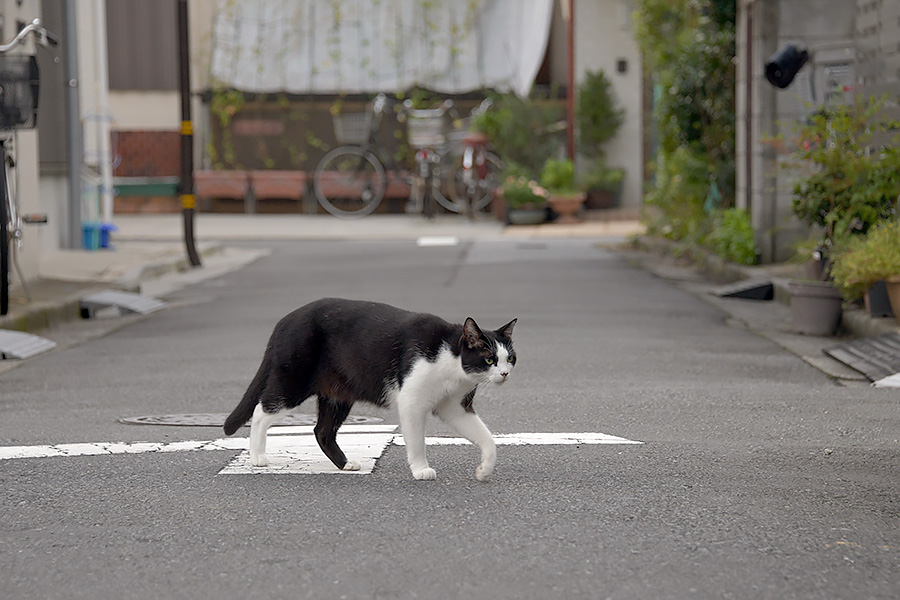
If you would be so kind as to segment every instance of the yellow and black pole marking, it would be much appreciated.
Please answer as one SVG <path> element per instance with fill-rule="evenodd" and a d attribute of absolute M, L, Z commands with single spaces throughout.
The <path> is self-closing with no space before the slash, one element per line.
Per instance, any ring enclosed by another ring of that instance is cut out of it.
<path fill-rule="evenodd" d="M 188 13 L 186 0 L 176 0 L 178 13 L 181 110 L 182 119 L 181 128 L 181 162 L 180 195 L 182 207 L 184 226 L 184 241 L 191 266 L 201 266 L 200 258 L 195 246 L 194 237 L 194 216 L 196 205 L 194 193 L 193 166 L 193 127 L 191 119 L 190 74 L 189 44 L 188 35 Z"/>

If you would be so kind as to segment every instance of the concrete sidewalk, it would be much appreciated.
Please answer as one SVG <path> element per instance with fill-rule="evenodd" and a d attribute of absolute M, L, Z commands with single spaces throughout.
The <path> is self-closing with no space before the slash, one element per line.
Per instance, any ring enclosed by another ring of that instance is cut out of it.
<path fill-rule="evenodd" d="M 495 220 L 470 221 L 455 215 L 439 216 L 430 221 L 414 215 L 373 215 L 359 220 L 341 220 L 329 215 L 231 214 L 197 214 L 194 222 L 196 244 L 204 263 L 196 277 L 217 276 L 232 263 L 235 268 L 251 258 L 245 255 L 226 257 L 229 242 L 288 240 L 432 240 L 438 243 L 448 238 L 461 240 L 482 239 L 568 237 L 598 238 L 613 243 L 623 242 L 630 235 L 643 231 L 633 212 L 604 211 L 602 219 L 595 217 L 574 225 L 547 224 L 527 227 L 507 227 Z M 139 291 L 144 284 L 167 273 L 190 269 L 183 240 L 183 220 L 180 214 L 156 215 L 120 215 L 115 218 L 116 232 L 111 234 L 110 248 L 95 251 L 65 250 L 43 253 L 39 267 L 39 279 L 28 282 L 29 301 L 22 286 L 13 279 L 9 314 L 0 318 L 0 328 L 36 332 L 67 320 L 80 318 L 80 298 L 101 289 Z"/>
<path fill-rule="evenodd" d="M 430 220 L 414 215 L 375 215 L 353 220 L 342 220 L 329 215 L 229 214 L 198 214 L 195 223 L 195 238 L 200 241 L 275 240 L 414 240 L 424 237 L 455 237 L 462 240 L 508 237 L 592 237 L 625 236 L 643 232 L 635 214 L 610 212 L 602 218 L 595 217 L 573 225 L 561 225 L 550 223 L 540 225 L 507 227 L 495 219 L 470 221 L 456 215 L 442 215 Z M 114 241 L 179 241 L 183 239 L 183 223 L 180 215 L 122 215 L 115 219 L 119 231 L 114 234 Z"/>

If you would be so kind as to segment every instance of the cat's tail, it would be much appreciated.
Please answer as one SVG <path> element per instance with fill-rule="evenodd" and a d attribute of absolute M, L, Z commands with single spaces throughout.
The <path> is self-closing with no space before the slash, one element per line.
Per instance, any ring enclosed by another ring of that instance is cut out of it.
<path fill-rule="evenodd" d="M 226 419 L 223 428 L 226 435 L 232 435 L 249 420 L 250 420 L 259 401 L 269 376 L 269 361 L 267 355 L 263 360 L 261 365 L 254 378 L 247 389 L 238 405 Z"/>

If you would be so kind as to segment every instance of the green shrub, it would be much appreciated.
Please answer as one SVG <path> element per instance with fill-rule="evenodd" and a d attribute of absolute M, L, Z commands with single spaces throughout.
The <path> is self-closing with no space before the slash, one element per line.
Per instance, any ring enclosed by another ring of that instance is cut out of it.
<path fill-rule="evenodd" d="M 602 145 L 614 137 L 624 120 L 625 111 L 618 106 L 611 83 L 602 70 L 594 72 L 586 72 L 584 80 L 577 90 L 576 121 L 578 131 L 579 151 L 587 156 L 596 158 L 603 155 Z"/>
<path fill-rule="evenodd" d="M 608 167 L 599 161 L 580 177 L 578 187 L 588 191 L 598 191 L 615 192 L 621 189 L 625 176 L 625 169 Z"/>
<path fill-rule="evenodd" d="M 502 188 L 502 192 L 504 201 L 508 207 L 513 209 L 526 208 L 541 208 L 546 206 L 547 198 L 547 191 L 540 187 L 535 181 L 523 176 L 508 176 Z"/>
<path fill-rule="evenodd" d="M 575 182 L 575 172 L 573 160 L 565 159 L 549 159 L 545 163 L 541 172 L 540 179 L 540 184 L 550 192 L 559 194 L 572 193 L 576 191 Z"/>
<path fill-rule="evenodd" d="M 645 196 L 645 210 L 643 214 L 643 221 L 649 234 L 662 236 L 675 240 L 699 241 L 708 231 L 708 216 L 703 208 L 709 189 L 709 164 L 705 156 L 686 147 L 679 147 L 672 153 L 663 155 L 662 166 L 656 173 L 655 185 Z"/>
<path fill-rule="evenodd" d="M 730 262 L 745 265 L 756 264 L 758 251 L 755 241 L 754 233 L 748 213 L 742 209 L 733 208 L 716 212 L 712 219 L 713 223 L 712 230 L 706 238 L 706 245 L 712 249 L 718 256 Z"/>
<path fill-rule="evenodd" d="M 538 174 L 547 160 L 557 155 L 562 145 L 562 139 L 554 125 L 564 117 L 563 108 L 538 100 L 520 98 L 512 94 L 498 97 L 493 108 L 477 116 L 473 123 L 473 128 L 487 135 L 495 149 L 505 162 L 511 161 L 525 168 L 534 176 Z"/>
<path fill-rule="evenodd" d="M 877 120 L 884 104 L 882 100 L 857 98 L 854 102 L 828 110 L 820 110 L 798 129 L 799 144 L 787 166 L 801 171 L 802 175 L 794 186 L 792 207 L 796 216 L 809 225 L 822 227 L 827 247 L 847 234 L 864 234 L 873 226 L 894 216 L 894 205 L 900 186 L 900 149 L 889 147 L 871 154 L 870 140 L 874 134 L 885 129 Z"/>
<path fill-rule="evenodd" d="M 835 283 L 841 290 L 845 298 L 849 300 L 859 298 L 877 281 L 889 279 L 900 274 L 900 221 L 883 222 L 872 229 L 865 235 L 847 236 L 837 243 L 832 254 L 831 275 Z"/>

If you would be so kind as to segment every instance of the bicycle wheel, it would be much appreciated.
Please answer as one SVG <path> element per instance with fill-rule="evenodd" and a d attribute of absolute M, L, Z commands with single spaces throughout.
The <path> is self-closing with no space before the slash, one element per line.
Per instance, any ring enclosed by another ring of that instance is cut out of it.
<path fill-rule="evenodd" d="M 502 172 L 504 168 L 502 160 L 495 154 L 488 152 L 486 156 L 486 170 L 485 177 L 477 179 L 471 184 L 466 181 L 461 162 L 457 164 L 453 174 L 452 183 L 450 190 L 452 199 L 448 200 L 452 207 L 441 204 L 450 210 L 459 213 L 465 213 L 467 204 L 471 202 L 475 212 L 481 212 L 489 208 L 493 195 L 494 190 L 500 186 Z"/>
<path fill-rule="evenodd" d="M 7 204 L 8 200 L 7 175 L 5 167 L 5 153 L 0 150 L 0 315 L 8 314 L 9 298 L 9 266 L 10 240 L 8 235 L 9 217 Z"/>
<path fill-rule="evenodd" d="M 377 156 L 364 148 L 353 146 L 342 146 L 332 150 L 324 156 L 317 166 L 314 174 L 313 183 L 314 192 L 318 201 L 326 211 L 335 216 L 343 218 L 355 218 L 365 216 L 373 212 L 384 197 L 387 182 L 384 168 Z"/>
<path fill-rule="evenodd" d="M 455 184 L 454 179 L 448 179 L 443 176 L 447 173 L 454 173 L 460 168 L 461 164 L 458 159 L 452 162 L 444 158 L 437 165 L 433 173 L 434 183 L 432 186 L 432 195 L 437 203 L 442 207 L 451 212 L 460 213 L 465 210 L 464 199 L 457 200 L 455 190 Z"/>

